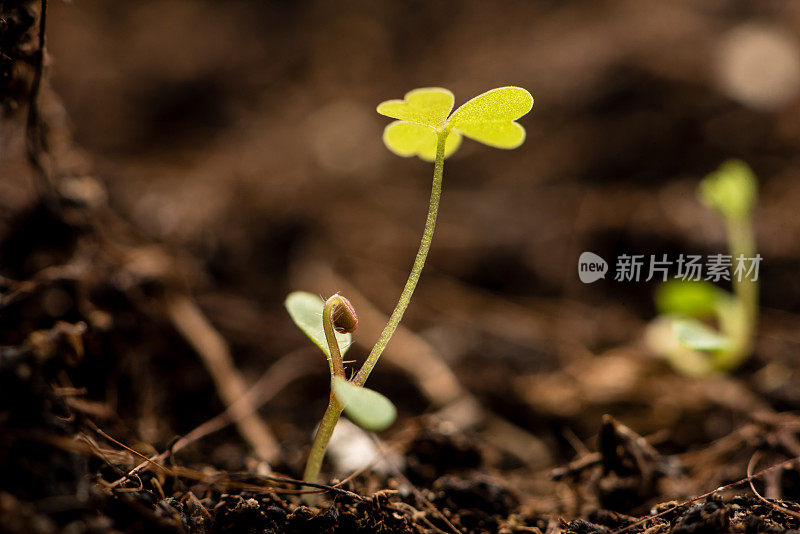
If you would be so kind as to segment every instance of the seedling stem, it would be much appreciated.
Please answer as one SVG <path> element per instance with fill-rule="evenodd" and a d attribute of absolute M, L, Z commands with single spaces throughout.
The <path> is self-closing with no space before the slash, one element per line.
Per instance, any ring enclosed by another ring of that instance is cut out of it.
<path fill-rule="evenodd" d="M 363 386 L 399 324 L 411 300 L 413 293 L 420 278 L 431 244 L 436 224 L 442 186 L 445 142 L 449 132 L 449 128 L 444 128 L 438 134 L 436 155 L 432 188 L 425 227 L 414 263 L 398 302 L 380 336 L 352 383 L 357 386 Z M 307 462 L 303 480 L 314 481 L 318 479 L 325 453 L 334 429 L 344 408 L 335 398 L 332 385 L 328 405 L 318 428 Z M 344 378 L 343 362 L 334 333 L 333 316 L 338 306 L 342 305 L 341 299 L 337 294 L 327 300 L 323 312 L 323 326 L 331 355 L 332 369 L 332 379 L 337 376 Z"/>
<path fill-rule="evenodd" d="M 422 272 L 431 244 L 436 224 L 442 188 L 445 143 L 450 129 L 445 126 L 438 134 L 433 180 L 428 212 L 424 230 L 416 257 L 409 276 L 398 301 L 387 323 L 364 363 L 354 379 L 354 383 L 359 386 L 363 386 L 399 324 L 410 302 Z"/>

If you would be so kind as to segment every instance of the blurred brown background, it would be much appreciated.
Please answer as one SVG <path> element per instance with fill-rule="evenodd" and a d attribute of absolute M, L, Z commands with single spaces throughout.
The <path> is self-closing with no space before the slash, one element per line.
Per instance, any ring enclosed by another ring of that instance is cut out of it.
<path fill-rule="evenodd" d="M 756 222 L 762 265 L 764 324 L 759 344 L 761 361 L 797 353 L 800 302 L 800 239 L 798 148 L 800 144 L 800 3 L 788 1 L 528 1 L 408 2 L 120 1 L 79 0 L 50 4 L 47 70 L 69 116 L 75 139 L 108 189 L 110 204 L 142 234 L 184 259 L 188 284 L 203 309 L 233 347 L 237 364 L 252 378 L 280 355 L 305 345 L 281 307 L 285 293 L 298 288 L 331 293 L 342 287 L 304 288 L 309 267 L 321 264 L 347 280 L 382 311 L 391 311 L 415 252 L 427 205 L 432 165 L 394 156 L 380 142 L 387 119 L 374 112 L 375 105 L 419 86 L 444 86 L 455 92 L 457 106 L 483 91 L 503 85 L 522 85 L 535 95 L 534 111 L 521 120 L 529 135 L 523 147 L 507 153 L 468 141 L 445 165 L 445 188 L 438 230 L 422 283 L 403 323 L 432 344 L 449 361 L 464 384 L 495 409 L 531 430 L 552 423 L 506 397 L 510 376 L 550 371 L 571 361 L 578 348 L 597 354 L 616 346 L 638 346 L 642 326 L 652 317 L 652 284 L 619 284 L 610 278 L 587 287 L 578 281 L 575 264 L 581 251 L 592 250 L 612 263 L 618 254 L 715 253 L 725 249 L 724 228 L 694 197 L 698 180 L 730 156 L 751 163 L 762 184 Z M 173 355 L 148 354 L 151 365 L 186 369 L 179 382 L 155 382 L 149 409 L 179 413 L 167 391 L 180 390 L 188 405 L 207 394 L 212 384 L 193 358 L 152 361 Z M 325 403 L 325 367 L 321 361 L 310 408 L 296 408 L 303 389 L 270 405 L 264 413 L 285 439 L 298 409 L 305 414 L 296 443 L 303 443 Z M 0 167 L 5 198 L 21 202 L 35 195 L 17 142 L 10 140 Z M 428 405 L 390 367 L 379 365 L 373 383 L 397 401 L 406 415 L 422 412 Z M 209 410 L 166 425 L 181 433 L 215 413 Z M 725 418 L 711 435 L 721 435 L 731 425 Z M 169 430 L 148 435 L 165 441 Z M 593 422 L 577 433 L 591 436 Z"/>
<path fill-rule="evenodd" d="M 383 147 L 379 136 L 387 120 L 373 112 L 377 103 L 416 87 L 438 85 L 454 90 L 458 104 L 491 87 L 514 83 L 530 90 L 537 100 L 532 114 L 523 119 L 529 138 L 522 148 L 509 154 L 469 143 L 447 165 L 442 219 L 426 278 L 429 288 L 441 276 L 512 297 L 571 297 L 584 302 L 615 300 L 626 306 L 639 305 L 647 288 L 608 284 L 582 288 L 574 274 L 577 253 L 585 249 L 611 256 L 622 251 L 651 253 L 720 248 L 722 229 L 693 198 L 695 182 L 727 157 L 739 157 L 753 165 L 763 185 L 758 231 L 766 269 L 779 269 L 799 256 L 793 202 L 799 193 L 793 163 L 800 133 L 800 53 L 797 38 L 800 9 L 794 2 L 399 2 L 170 2 L 84 2 L 52 4 L 50 43 L 52 81 L 69 112 L 78 142 L 94 156 L 115 204 L 147 235 L 197 251 L 214 268 L 216 288 L 231 284 L 261 297 L 267 307 L 285 291 L 285 272 L 300 252 L 324 258 L 387 309 L 409 265 L 424 215 L 431 169 L 421 161 L 397 159 Z M 765 280 L 767 305 L 794 308 L 774 277 Z M 420 295 L 409 319 L 421 318 L 426 299 Z"/>

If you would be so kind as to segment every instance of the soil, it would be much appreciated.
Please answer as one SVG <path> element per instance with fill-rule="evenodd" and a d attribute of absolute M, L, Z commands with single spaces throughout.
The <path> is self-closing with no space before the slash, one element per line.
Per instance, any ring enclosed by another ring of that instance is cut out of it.
<path fill-rule="evenodd" d="M 800 374 L 797 370 L 799 305 L 800 89 L 789 74 L 781 87 L 790 95 L 778 103 L 766 77 L 745 97 L 719 75 L 732 32 L 756 28 L 797 48 L 800 11 L 792 2 L 668 2 L 645 7 L 639 1 L 346 3 L 257 1 L 53 2 L 6 0 L 0 7 L 0 529 L 10 533 L 156 532 L 363 533 L 620 533 L 783 532 L 800 530 Z M 532 89 L 537 99 L 525 146 L 510 153 L 468 142 L 445 166 L 445 193 L 432 255 L 403 325 L 368 383 L 396 403 L 400 418 L 388 432 L 332 444 L 321 485 L 299 482 L 315 425 L 328 402 L 326 362 L 292 325 L 281 303 L 291 290 L 345 294 L 361 316 L 348 370 L 363 359 L 399 293 L 424 220 L 430 165 L 396 158 L 379 143 L 384 120 L 371 112 L 375 104 L 417 86 L 442 85 L 464 98 L 506 82 Z M 703 379 L 680 375 L 646 349 L 642 333 L 652 317 L 655 282 L 582 284 L 575 275 L 575 260 L 586 249 L 608 259 L 624 254 L 714 254 L 726 249 L 724 227 L 695 199 L 696 182 L 729 156 L 747 160 L 760 178 L 760 195 L 755 224 L 762 265 L 760 322 L 754 355 L 737 371 Z M 42 6 L 47 5 L 45 54 L 41 54 Z"/>

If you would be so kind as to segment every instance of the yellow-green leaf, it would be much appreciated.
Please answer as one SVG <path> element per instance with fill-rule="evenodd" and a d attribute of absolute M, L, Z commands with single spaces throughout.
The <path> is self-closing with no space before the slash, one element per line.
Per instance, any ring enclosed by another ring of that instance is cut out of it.
<path fill-rule="evenodd" d="M 433 87 L 415 89 L 407 93 L 402 101 L 397 99 L 386 101 L 378 105 L 377 109 L 378 113 L 392 118 L 423 125 L 438 129 L 442 127 L 454 104 L 454 96 L 448 89 Z"/>
<path fill-rule="evenodd" d="M 748 217 L 751 213 L 757 197 L 757 182 L 754 174 L 747 164 L 739 160 L 727 160 L 717 170 L 711 173 L 701 182 L 699 190 L 701 201 L 709 207 L 716 210 L 726 217 L 737 219 Z"/>
<path fill-rule="evenodd" d="M 345 414 L 356 424 L 367 431 L 380 431 L 388 427 L 396 419 L 396 408 L 386 397 L 373 390 L 357 386 L 340 377 L 334 377 L 333 382 L 333 391 L 336 398 L 344 407 Z"/>
<path fill-rule="evenodd" d="M 320 348 L 327 358 L 332 372 L 331 356 L 324 333 L 322 315 L 325 303 L 319 296 L 308 292 L 298 291 L 289 294 L 285 301 L 285 306 L 294 323 Z M 344 355 L 351 344 L 352 338 L 351 334 L 335 333 L 341 354 Z"/>
<path fill-rule="evenodd" d="M 508 86 L 491 90 L 475 97 L 457 109 L 451 116 L 448 122 L 453 129 L 472 139 L 497 148 L 510 149 L 518 147 L 524 142 L 526 134 L 524 128 L 514 121 L 526 114 L 532 109 L 534 99 L 527 90 L 517 87 Z"/>
<path fill-rule="evenodd" d="M 709 282 L 675 279 L 666 282 L 656 289 L 654 297 L 656 309 L 662 314 L 676 314 L 694 317 L 709 317 L 715 313 L 717 304 L 720 300 L 727 297 L 726 292 Z"/>
<path fill-rule="evenodd" d="M 385 128 L 383 136 L 384 143 L 391 151 L 400 156 L 405 157 L 417 156 L 426 161 L 434 161 L 437 147 L 437 133 L 429 127 L 414 123 L 402 121 L 394 121 Z M 445 158 L 455 152 L 460 146 L 462 139 L 461 135 L 456 132 L 450 132 L 445 143 Z"/>

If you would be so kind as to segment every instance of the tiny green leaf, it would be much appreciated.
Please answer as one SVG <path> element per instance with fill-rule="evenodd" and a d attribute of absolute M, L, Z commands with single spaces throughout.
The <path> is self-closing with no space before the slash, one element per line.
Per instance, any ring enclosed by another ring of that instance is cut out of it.
<path fill-rule="evenodd" d="M 460 107 L 447 118 L 453 106 L 454 99 L 451 92 L 442 88 L 428 88 L 416 89 L 406 94 L 404 100 L 390 100 L 382 103 L 376 108 L 379 113 L 399 120 L 388 125 L 384 132 L 383 140 L 387 147 L 396 154 L 404 157 L 417 156 L 426 161 L 434 161 L 436 153 L 437 132 L 449 131 L 445 146 L 445 158 L 459 149 L 463 135 L 493 147 L 507 149 L 516 148 L 524 142 L 526 134 L 524 128 L 515 121 L 530 111 L 533 105 L 533 98 L 527 90 L 517 87 L 508 86 L 494 89 L 477 96 Z"/>
<path fill-rule="evenodd" d="M 494 89 L 477 96 L 458 108 L 451 116 L 448 123 L 453 129 L 472 139 L 496 148 L 511 149 L 518 147 L 524 142 L 526 134 L 524 128 L 514 121 L 526 114 L 532 109 L 534 100 L 530 93 L 522 88 L 509 86 Z"/>
<path fill-rule="evenodd" d="M 676 319 L 673 324 L 673 332 L 677 340 L 686 347 L 694 350 L 706 352 L 719 351 L 723 351 L 729 349 L 731 345 L 731 340 L 727 337 L 718 333 L 714 330 L 700 322 L 692 319 Z"/>
<path fill-rule="evenodd" d="M 289 294 L 285 301 L 285 306 L 294 323 L 320 348 L 326 356 L 332 369 L 330 352 L 328 348 L 323 327 L 322 313 L 326 303 L 318 296 L 309 292 L 297 291 Z M 342 334 L 337 332 L 336 337 L 342 356 L 350 346 L 352 339 L 351 334 Z"/>
<path fill-rule="evenodd" d="M 340 377 L 333 377 L 333 391 L 336 398 L 344 407 L 344 411 L 353 422 L 365 430 L 378 432 L 388 427 L 396 419 L 396 408 L 386 397 L 373 390 L 357 386 Z"/>
<path fill-rule="evenodd" d="M 377 106 L 378 113 L 393 118 L 426 126 L 436 130 L 442 127 L 454 104 L 454 96 L 448 89 L 433 87 L 415 89 L 407 93 L 402 101 L 397 99 L 383 102 Z"/>
<path fill-rule="evenodd" d="M 707 376 L 714 372 L 712 354 L 706 353 L 691 349 L 678 339 L 675 330 L 675 323 L 686 319 L 669 315 L 661 315 L 651 322 L 648 326 L 645 333 L 645 340 L 647 344 L 653 351 L 662 356 L 677 370 L 685 375 L 698 377 Z"/>
<path fill-rule="evenodd" d="M 383 136 L 384 143 L 394 153 L 402 157 L 418 156 L 425 161 L 434 161 L 436 155 L 437 141 L 437 135 L 435 131 L 419 124 L 402 121 L 394 121 L 385 128 Z M 461 144 L 462 136 L 455 132 L 450 132 L 445 143 L 445 158 L 455 152 Z"/>
<path fill-rule="evenodd" d="M 707 206 L 715 210 L 724 216 L 730 218 L 738 219 L 749 217 L 757 197 L 757 185 L 755 176 L 747 164 L 739 160 L 730 160 L 725 162 L 716 170 L 701 181 L 699 191 L 700 200 Z"/>
<path fill-rule="evenodd" d="M 714 314 L 718 301 L 726 296 L 725 292 L 712 284 L 704 281 L 689 281 L 676 279 L 668 281 L 657 288 L 654 297 L 656 309 L 663 314 L 677 314 L 695 317 L 708 317 Z"/>

